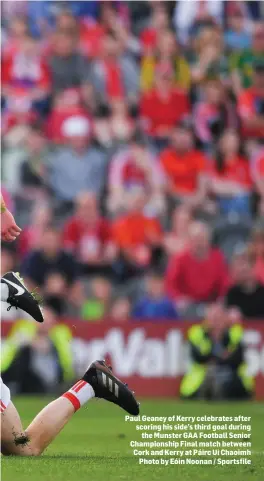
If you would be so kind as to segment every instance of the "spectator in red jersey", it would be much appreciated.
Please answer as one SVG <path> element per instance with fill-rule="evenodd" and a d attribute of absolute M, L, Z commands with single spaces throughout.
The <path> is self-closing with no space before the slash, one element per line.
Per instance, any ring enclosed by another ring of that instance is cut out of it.
<path fill-rule="evenodd" d="M 33 38 L 28 33 L 21 42 L 18 50 L 12 55 L 4 59 L 2 69 L 2 91 L 6 104 L 5 108 L 9 111 L 9 103 L 13 104 L 17 96 L 22 96 L 27 100 L 29 109 L 36 109 L 39 113 L 43 113 L 45 106 L 45 102 L 49 93 L 50 85 L 50 75 L 46 63 L 40 58 L 38 42 Z"/>
<path fill-rule="evenodd" d="M 243 136 L 250 138 L 255 138 L 264 139 L 264 61 L 256 61 L 253 67 L 254 68 L 253 79 L 253 86 L 242 91 L 238 98 L 238 111 L 242 124 L 242 128 Z"/>
<path fill-rule="evenodd" d="M 164 198 L 163 194 L 164 186 L 164 180 L 163 173 L 159 165 L 157 160 L 149 150 L 146 144 L 142 138 L 138 136 L 133 136 L 130 141 L 128 148 L 118 153 L 113 159 L 110 166 L 110 172 L 108 185 L 109 189 L 108 207 L 110 212 L 115 214 L 123 210 L 126 202 L 126 197 L 129 196 L 129 191 L 136 186 L 143 188 L 148 198 L 147 210 L 159 215 L 164 209 Z"/>
<path fill-rule="evenodd" d="M 139 79 L 138 67 L 133 57 L 127 54 L 121 41 L 117 39 L 114 34 L 107 34 L 103 41 L 100 57 L 94 61 L 91 71 L 93 85 L 100 98 L 103 102 L 110 103 L 112 99 L 121 98 L 126 98 L 128 102 L 133 102 L 137 99 L 139 86 L 138 77 Z"/>
<path fill-rule="evenodd" d="M 217 249 L 211 247 L 210 242 L 210 231 L 207 225 L 201 222 L 195 222 L 190 226 L 189 237 L 189 248 L 180 255 L 176 254 L 177 255 L 169 260 L 166 278 L 168 294 L 175 300 L 178 307 L 184 310 L 192 303 L 204 303 L 213 301 L 224 295 L 228 286 L 228 273 L 223 254 Z"/>
<path fill-rule="evenodd" d="M 2 135 L 8 133 L 12 133 L 21 128 L 26 130 L 28 125 L 39 117 L 35 109 L 39 108 L 39 112 L 42 113 L 42 108 L 46 107 L 46 95 L 43 91 L 44 99 L 43 103 L 41 97 L 41 91 L 39 91 L 40 98 L 36 99 L 37 91 L 33 82 L 39 82 L 35 75 L 39 70 L 38 66 L 40 58 L 34 59 L 35 52 L 31 57 L 31 65 L 28 72 L 25 72 L 30 54 L 30 48 L 27 47 L 31 42 L 26 21 L 22 18 L 14 18 L 10 23 L 8 27 L 8 38 L 3 47 L 2 70 L 2 99 L 4 108 L 2 114 Z M 41 69 L 46 71 L 46 66 L 41 61 Z M 26 46 L 25 51 L 29 50 L 28 55 L 23 55 L 24 46 Z M 32 64 L 36 66 L 30 72 Z M 43 71 L 38 73 L 42 75 Z M 39 44 L 36 48 L 39 49 Z M 34 41 L 32 38 L 32 45 Z"/>
<path fill-rule="evenodd" d="M 232 105 L 230 101 L 228 102 L 222 82 L 216 78 L 209 78 L 204 84 L 203 92 L 204 94 L 204 99 L 196 104 L 194 111 L 194 118 L 195 132 L 197 137 L 200 141 L 203 148 L 207 150 L 212 148 L 215 141 L 217 141 L 226 127 L 232 127 L 236 126 L 236 116 Z"/>
<path fill-rule="evenodd" d="M 50 85 L 50 76 L 46 65 L 40 57 L 38 42 L 28 33 L 22 37 L 23 38 L 15 52 L 11 55 L 4 59 L 2 76 L 4 95 L 12 95 L 12 93 L 16 93 L 16 89 L 20 90 L 21 89 L 29 96 L 32 101 L 37 100 L 48 93 Z"/>
<path fill-rule="evenodd" d="M 76 201 L 76 207 L 75 214 L 67 222 L 64 229 L 63 241 L 66 249 L 71 251 L 81 266 L 82 272 L 87 275 L 100 274 L 112 274 L 112 264 L 116 258 L 116 250 L 110 225 L 107 220 L 100 216 L 96 196 L 90 192 L 86 192 L 79 195 Z"/>
<path fill-rule="evenodd" d="M 188 247 L 189 243 L 189 230 L 190 226 L 193 221 L 193 216 L 190 208 L 184 205 L 180 205 L 174 209 L 172 216 L 171 227 L 169 231 L 165 234 L 164 239 L 164 245 L 165 251 L 169 257 L 176 254 L 180 254 L 185 251 Z"/>
<path fill-rule="evenodd" d="M 149 92 L 144 93 L 141 98 L 140 107 L 143 127 L 147 133 L 149 135 L 160 144 L 164 144 L 164 141 L 167 141 L 175 124 L 177 123 L 190 113 L 190 107 L 188 98 L 185 92 L 174 87 L 173 81 L 174 75 L 173 71 L 169 65 L 161 63 L 156 67 L 155 87 Z"/>
<path fill-rule="evenodd" d="M 62 144 L 66 139 L 63 132 L 63 125 L 65 121 L 71 117 L 78 116 L 86 117 L 88 119 L 90 118 L 85 110 L 81 105 L 81 101 L 80 92 L 76 89 L 66 89 L 54 95 L 53 106 L 51 112 L 46 121 L 46 132 L 48 139 L 55 143 Z"/>
<path fill-rule="evenodd" d="M 220 140 L 218 146 L 218 151 L 216 157 L 216 162 L 211 167 L 209 175 L 211 192 L 215 195 L 218 201 L 220 209 L 225 215 L 231 212 L 237 212 L 244 215 L 250 214 L 250 207 L 251 193 L 253 184 L 248 160 L 241 154 L 241 146 L 239 137 L 236 131 L 226 129 Z"/>
<path fill-rule="evenodd" d="M 157 219 L 148 217 L 144 214 L 144 210 L 146 199 L 143 189 L 135 188 L 128 195 L 126 204 L 127 212 L 113 223 L 113 227 L 114 239 L 119 249 L 121 260 L 120 267 L 121 271 L 120 276 L 123 279 L 128 279 L 136 275 L 142 274 L 147 267 L 154 264 L 155 265 L 160 261 L 162 238 L 162 229 L 160 224 Z"/>
<path fill-rule="evenodd" d="M 195 148 L 194 143 L 194 138 L 192 130 L 190 126 L 187 122 L 183 122 L 173 128 L 170 139 L 169 147 L 163 151 L 160 156 L 160 161 L 166 175 L 167 191 L 173 201 L 179 201 L 194 208 L 202 208 L 206 197 L 206 182 L 205 173 L 207 161 L 204 154 Z"/>

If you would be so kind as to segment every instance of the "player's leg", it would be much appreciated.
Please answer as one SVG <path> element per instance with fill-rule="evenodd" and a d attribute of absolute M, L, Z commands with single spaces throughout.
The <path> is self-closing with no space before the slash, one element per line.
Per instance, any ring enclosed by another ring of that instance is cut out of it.
<path fill-rule="evenodd" d="M 58 398 L 43 409 L 32 422 L 26 431 L 23 430 L 22 424 L 18 413 L 12 401 L 1 415 L 1 440 L 2 452 L 7 455 L 32 456 L 39 456 L 43 451 L 59 433 L 71 418 L 75 411 L 71 403 L 66 398 Z"/>
<path fill-rule="evenodd" d="M 24 444 L 27 451 L 26 438 L 18 412 L 13 404 L 10 399 L 10 390 L 3 382 L 0 378 L 0 383 L 1 399 L 0 403 L 1 421 L 1 451 L 5 454 L 23 454 L 19 452 Z"/>
<path fill-rule="evenodd" d="M 73 405 L 65 397 L 60 397 L 49 404 L 37 415 L 26 430 L 26 435 L 29 440 L 29 446 L 31 445 L 34 451 L 34 455 L 40 455 L 55 438 L 69 421 L 75 412 Z"/>
<path fill-rule="evenodd" d="M 26 430 L 24 430 L 18 413 L 14 405 L 10 400 L 10 393 L 8 388 L 1 380 L 1 445 L 3 454 L 9 455 L 32 456 L 40 455 L 59 433 L 71 418 L 77 409 L 94 397 L 94 390 L 89 384 L 82 380 L 77 383 L 63 396 L 49 403 L 33 420 Z M 77 391 L 76 398 L 73 393 L 75 388 Z M 82 393 L 78 390 L 79 384 L 82 389 Z"/>
<path fill-rule="evenodd" d="M 4 384 L 0 377 L 0 387 L 1 399 L 0 403 L 1 421 L 1 449 L 2 453 L 7 454 L 20 454 L 20 449 L 23 444 L 25 445 L 25 435 L 19 415 L 15 407 L 11 401 L 10 396 L 10 391 L 8 387 Z"/>
<path fill-rule="evenodd" d="M 15 407 L 11 401 L 6 409 L 1 414 L 1 450 L 3 454 L 19 454 L 23 444 L 25 447 L 27 450 L 27 446 L 25 443 L 26 438 L 19 415 Z"/>
<path fill-rule="evenodd" d="M 14 406 L 9 409 L 9 405 L 1 417 L 5 417 L 5 421 L 2 425 L 2 440 L 3 452 L 7 454 L 13 454 L 29 456 L 41 454 L 43 451 L 59 433 L 77 410 L 89 401 L 93 396 L 103 398 L 118 405 L 131 414 L 137 415 L 139 412 L 139 405 L 129 388 L 112 374 L 111 370 L 107 367 L 103 361 L 95 361 L 87 370 L 83 378 L 79 381 L 67 392 L 61 397 L 52 402 L 43 409 L 32 422 L 25 432 L 23 432 L 20 420 Z M 13 425 L 11 419 L 14 418 Z"/>
<path fill-rule="evenodd" d="M 20 417 L 13 403 L 11 401 L 6 409 L 1 414 L 1 452 L 6 455 L 26 455 L 24 456 L 34 455 L 34 453 L 31 445 L 29 445 L 27 436 L 23 429 Z"/>
<path fill-rule="evenodd" d="M 26 430 L 24 430 L 18 413 L 14 405 L 11 401 L 6 403 L 7 407 L 3 404 L 4 408 L 1 415 L 1 442 L 3 454 L 11 455 L 30 456 L 35 456 L 40 455 L 59 433 L 71 418 L 77 409 L 77 402 L 81 407 L 81 402 L 76 398 L 75 403 L 70 401 L 66 396 L 73 397 L 71 390 L 63 396 L 49 403 L 33 420 Z M 94 397 L 94 391 L 91 386 L 83 381 L 79 382 L 87 385 L 85 392 L 82 392 L 82 399 L 83 403 Z M 8 389 L 3 383 L 3 389 Z M 76 382 L 76 387 L 80 384 Z"/>

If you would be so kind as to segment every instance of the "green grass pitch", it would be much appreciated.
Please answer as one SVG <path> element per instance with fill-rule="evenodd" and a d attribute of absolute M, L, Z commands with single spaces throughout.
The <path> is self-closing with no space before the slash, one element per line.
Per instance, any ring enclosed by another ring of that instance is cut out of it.
<path fill-rule="evenodd" d="M 170 466 L 166 467 L 153 465 L 143 466 L 138 464 L 138 459 L 132 455 L 132 448 L 128 445 L 131 439 L 139 440 L 139 436 L 135 430 L 135 423 L 125 422 L 124 417 L 125 413 L 117 407 L 103 401 L 93 401 L 76 413 L 71 421 L 40 458 L 31 458 L 2 457 L 2 481 L 145 481 L 153 481 L 157 480 L 176 481 L 264 481 L 264 405 L 259 403 L 249 403 L 213 404 L 188 402 L 184 403 L 176 400 L 141 400 L 141 414 L 146 414 L 152 416 L 171 416 L 175 414 L 190 415 L 200 415 L 205 414 L 233 416 L 239 414 L 252 417 L 252 465 L 211 466 L 183 465 Z M 25 427 L 49 400 L 35 398 L 18 398 L 14 400 Z"/>

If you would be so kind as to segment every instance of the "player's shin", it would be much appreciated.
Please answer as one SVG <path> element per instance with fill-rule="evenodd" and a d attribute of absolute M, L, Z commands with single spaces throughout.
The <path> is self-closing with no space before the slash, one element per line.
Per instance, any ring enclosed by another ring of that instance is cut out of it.
<path fill-rule="evenodd" d="M 68 422 L 76 411 L 89 400 L 94 397 L 94 389 L 86 382 L 82 380 L 76 383 L 72 388 L 59 398 L 47 405 L 36 417 L 29 426 L 26 431 L 31 445 L 34 446 L 34 454 L 41 454 L 44 450 L 53 440 Z"/>

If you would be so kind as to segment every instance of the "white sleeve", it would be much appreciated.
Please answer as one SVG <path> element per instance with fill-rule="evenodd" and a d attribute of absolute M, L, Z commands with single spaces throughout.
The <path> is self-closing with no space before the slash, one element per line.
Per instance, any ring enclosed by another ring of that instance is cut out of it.
<path fill-rule="evenodd" d="M 188 40 L 190 29 L 194 22 L 196 17 L 199 4 L 199 0 L 178 0 L 174 10 L 173 22 L 176 30 L 176 33 L 181 43 L 185 44 Z M 207 0 L 207 6 L 209 14 L 215 19 L 217 23 L 222 23 L 223 17 L 224 0 Z"/>
<path fill-rule="evenodd" d="M 185 44 L 187 42 L 190 28 L 194 21 L 196 15 L 197 7 L 197 0 L 178 0 L 174 10 L 174 16 L 173 21 L 177 36 L 181 43 Z"/>

